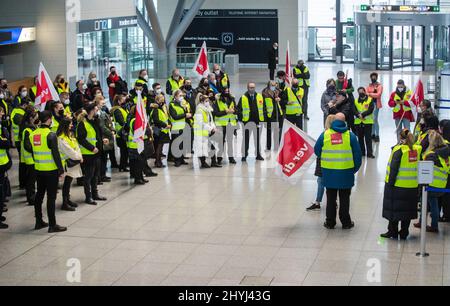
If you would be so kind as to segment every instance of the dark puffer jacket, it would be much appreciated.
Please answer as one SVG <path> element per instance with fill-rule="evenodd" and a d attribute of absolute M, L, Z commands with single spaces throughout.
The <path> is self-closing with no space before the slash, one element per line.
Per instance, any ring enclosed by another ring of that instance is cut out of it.
<path fill-rule="evenodd" d="M 383 217 L 389 221 L 407 221 L 417 219 L 418 215 L 418 188 L 405 188 L 395 187 L 395 183 L 400 167 L 403 153 L 402 150 L 398 150 L 393 156 L 391 163 L 391 170 L 389 179 L 385 186 L 383 205 Z"/>

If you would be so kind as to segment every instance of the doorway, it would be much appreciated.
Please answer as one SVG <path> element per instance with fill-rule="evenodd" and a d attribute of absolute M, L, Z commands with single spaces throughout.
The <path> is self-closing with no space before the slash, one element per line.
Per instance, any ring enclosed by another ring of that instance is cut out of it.
<path fill-rule="evenodd" d="M 413 68 L 417 67 L 424 71 L 425 69 L 424 63 L 425 51 L 425 42 L 424 38 L 425 34 L 425 27 L 421 26 L 377 26 L 377 40 L 376 38 L 377 61 L 376 65 L 378 70 L 391 70 L 409 67 Z"/>

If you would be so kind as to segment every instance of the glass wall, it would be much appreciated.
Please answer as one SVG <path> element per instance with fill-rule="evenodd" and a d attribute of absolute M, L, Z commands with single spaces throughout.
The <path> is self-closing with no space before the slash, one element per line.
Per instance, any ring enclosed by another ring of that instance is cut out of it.
<path fill-rule="evenodd" d="M 78 34 L 78 57 L 79 77 L 86 79 L 90 72 L 95 72 L 102 83 L 102 87 L 107 88 L 106 79 L 109 74 L 109 67 L 116 66 L 119 73 L 131 85 L 138 77 L 139 70 L 144 69 L 148 69 L 150 74 L 153 69 L 153 61 L 150 56 L 153 50 L 151 44 L 144 35 L 142 30 L 138 27 L 131 27 L 129 28 Z"/>

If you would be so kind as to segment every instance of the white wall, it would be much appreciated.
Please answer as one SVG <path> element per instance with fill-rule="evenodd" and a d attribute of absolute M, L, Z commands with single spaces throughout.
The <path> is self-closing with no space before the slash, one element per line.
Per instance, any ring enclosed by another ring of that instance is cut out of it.
<path fill-rule="evenodd" d="M 134 0 L 81 0 L 81 20 L 89 20 L 93 19 L 106 18 L 127 16 L 131 16 L 136 14 L 136 9 L 135 5 Z"/>
<path fill-rule="evenodd" d="M 291 52 L 296 57 L 292 60 L 296 63 L 296 58 L 307 58 L 307 12 L 308 0 L 285 0 L 279 1 L 243 0 L 207 0 L 201 9 L 278 9 L 279 21 L 279 34 L 280 52 L 284 54 L 287 46 L 287 41 L 290 40 Z M 178 0 L 162 0 L 158 2 L 158 15 L 160 18 L 161 25 L 165 34 L 168 32 L 173 15 Z M 186 8 L 190 7 L 192 0 L 186 2 Z"/>

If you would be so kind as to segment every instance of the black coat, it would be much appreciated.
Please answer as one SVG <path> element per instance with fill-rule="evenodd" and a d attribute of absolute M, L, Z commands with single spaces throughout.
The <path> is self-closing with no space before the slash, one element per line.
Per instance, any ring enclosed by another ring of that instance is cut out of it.
<path fill-rule="evenodd" d="M 408 221 L 417 219 L 418 215 L 418 188 L 411 188 L 413 189 L 395 187 L 395 180 L 398 174 L 403 152 L 399 149 L 393 156 L 391 164 L 391 171 L 388 183 L 385 186 L 383 205 L 383 217 L 389 221 Z"/>
<path fill-rule="evenodd" d="M 278 50 L 275 50 L 273 47 L 268 53 L 268 69 L 273 70 L 274 70 L 277 68 L 278 60 Z"/>

